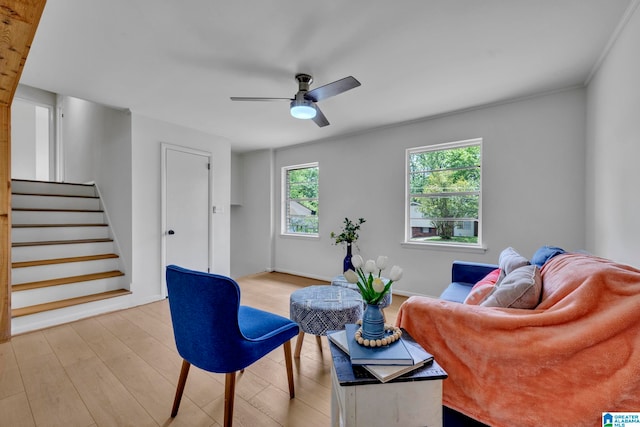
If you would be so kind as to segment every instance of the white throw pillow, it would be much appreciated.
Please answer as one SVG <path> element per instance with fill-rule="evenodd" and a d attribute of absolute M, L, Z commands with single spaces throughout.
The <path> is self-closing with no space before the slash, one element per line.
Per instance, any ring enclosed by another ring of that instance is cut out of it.
<path fill-rule="evenodd" d="M 482 301 L 481 306 L 529 309 L 535 308 L 539 304 L 542 290 L 542 280 L 539 269 L 537 265 L 527 265 L 516 269 L 506 275 L 502 281 L 495 285 L 493 291 Z"/>

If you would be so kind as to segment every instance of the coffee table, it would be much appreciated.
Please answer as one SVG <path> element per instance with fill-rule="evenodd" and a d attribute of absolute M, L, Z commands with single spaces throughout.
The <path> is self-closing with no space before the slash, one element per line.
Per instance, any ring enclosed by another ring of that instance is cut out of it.
<path fill-rule="evenodd" d="M 399 427 L 412 426 L 442 426 L 443 419 L 442 396 L 442 380 L 447 378 L 447 374 L 434 359 L 432 364 L 421 367 L 386 383 L 382 383 L 362 367 L 352 365 L 349 356 L 329 340 L 329 344 L 332 356 L 332 384 L 331 423 L 332 427 L 345 426 L 355 427 L 384 426 L 395 426 Z M 403 338 L 409 338 L 404 330 Z"/>
<path fill-rule="evenodd" d="M 294 357 L 299 358 L 305 333 L 315 334 L 318 340 L 330 330 L 337 330 L 344 329 L 346 323 L 354 323 L 362 317 L 363 304 L 361 296 L 358 292 L 337 286 L 323 285 L 314 285 L 294 291 L 290 297 L 290 318 L 300 326 L 300 331 L 297 339 Z"/>

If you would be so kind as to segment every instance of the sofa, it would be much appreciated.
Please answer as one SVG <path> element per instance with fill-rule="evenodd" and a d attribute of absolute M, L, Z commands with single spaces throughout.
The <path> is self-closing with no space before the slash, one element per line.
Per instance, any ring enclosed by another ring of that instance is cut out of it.
<path fill-rule="evenodd" d="M 454 261 L 452 264 L 452 281 L 442 293 L 439 298 L 449 301 L 463 303 L 476 283 L 482 280 L 486 276 L 499 267 L 497 264 L 491 264 L 474 262 Z"/>
<path fill-rule="evenodd" d="M 584 253 L 567 253 L 557 248 L 543 247 L 528 261 L 512 248 L 504 249 L 497 264 L 453 262 L 452 281 L 439 298 L 412 296 L 403 303 L 398 313 L 397 324 L 408 331 L 425 349 L 433 354 L 449 375 L 443 386 L 443 403 L 446 407 L 490 426 L 535 426 L 546 425 L 601 426 L 603 412 L 631 412 L 640 410 L 640 269 Z M 516 285 L 515 275 L 527 282 L 526 291 Z M 487 288 L 478 300 L 469 301 L 483 286 Z"/>

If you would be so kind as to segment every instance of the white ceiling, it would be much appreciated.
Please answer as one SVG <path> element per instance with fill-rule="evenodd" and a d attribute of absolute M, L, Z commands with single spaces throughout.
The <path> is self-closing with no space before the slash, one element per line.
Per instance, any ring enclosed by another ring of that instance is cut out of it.
<path fill-rule="evenodd" d="M 107 0 L 50 0 L 46 6 L 20 83 L 129 110 L 142 115 L 215 134 L 230 139 L 234 152 L 276 147 L 329 138 L 518 97 L 585 84 L 633 0 L 331 0 L 325 1 L 263 0 Z M 300 71 L 314 75 L 312 89 L 349 75 L 356 77 L 363 86 L 318 103 L 331 124 L 321 129 L 312 122 L 291 118 L 287 102 L 231 102 L 229 96 L 292 97 L 298 89 L 293 76 Z"/>

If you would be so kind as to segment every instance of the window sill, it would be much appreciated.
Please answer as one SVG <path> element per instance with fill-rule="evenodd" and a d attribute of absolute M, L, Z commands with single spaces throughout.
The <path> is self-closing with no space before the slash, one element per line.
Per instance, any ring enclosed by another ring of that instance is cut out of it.
<path fill-rule="evenodd" d="M 432 250 L 441 250 L 454 252 L 475 253 L 484 253 L 487 251 L 487 247 L 483 245 L 479 246 L 475 245 L 451 244 L 431 243 L 403 242 L 401 244 L 402 247 L 411 249 Z"/>
<path fill-rule="evenodd" d="M 281 233 L 279 237 L 283 238 L 302 239 L 315 240 L 319 239 L 320 236 L 317 234 L 301 234 L 285 233 Z"/>

